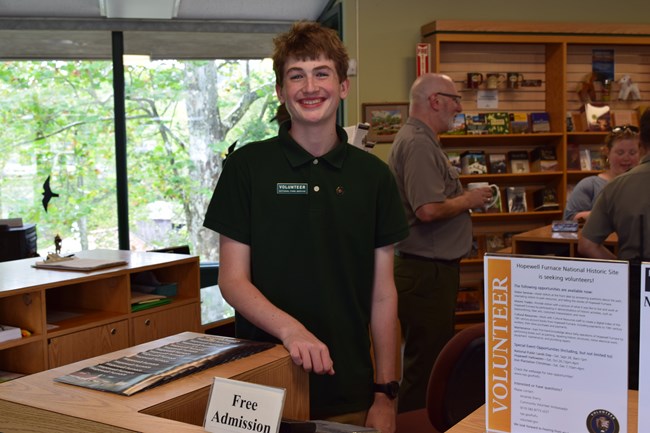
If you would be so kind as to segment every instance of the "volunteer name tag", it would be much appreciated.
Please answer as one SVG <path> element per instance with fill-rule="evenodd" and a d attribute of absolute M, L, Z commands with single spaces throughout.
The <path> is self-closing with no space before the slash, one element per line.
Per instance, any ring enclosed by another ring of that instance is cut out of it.
<path fill-rule="evenodd" d="M 215 377 L 211 390 L 204 422 L 205 431 L 216 433 L 248 433 L 252 432 L 269 433 L 278 433 L 285 399 L 285 389 L 254 384 L 230 379 Z"/>
<path fill-rule="evenodd" d="M 308 183 L 278 183 L 276 187 L 276 193 L 279 195 L 306 195 L 308 192 Z"/>

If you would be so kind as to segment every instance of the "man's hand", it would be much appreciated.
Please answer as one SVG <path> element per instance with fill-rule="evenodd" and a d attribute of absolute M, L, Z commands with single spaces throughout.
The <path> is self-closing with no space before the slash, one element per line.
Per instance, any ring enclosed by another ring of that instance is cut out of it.
<path fill-rule="evenodd" d="M 366 426 L 375 428 L 382 433 L 395 433 L 396 427 L 396 400 L 390 400 L 384 393 L 375 393 L 375 398 L 373 404 L 370 408 L 366 420 Z"/>
<path fill-rule="evenodd" d="M 483 188 L 478 188 L 470 190 L 465 193 L 469 203 L 470 209 L 483 208 L 492 201 L 492 190 L 488 187 Z"/>
<path fill-rule="evenodd" d="M 291 356 L 294 363 L 303 367 L 305 371 L 320 374 L 334 374 L 333 363 L 326 345 L 318 339 L 293 317 L 274 305 L 252 284 L 250 272 L 250 247 L 220 234 L 220 267 L 219 284 L 222 293 L 227 302 L 254 325 L 281 340 Z"/>
<path fill-rule="evenodd" d="M 574 215 L 573 220 L 578 222 L 581 223 L 585 223 L 591 212 L 590 210 L 588 211 L 583 211 L 579 212 Z"/>
<path fill-rule="evenodd" d="M 330 356 L 328 347 L 303 327 L 294 329 L 285 337 L 282 340 L 285 347 L 289 352 L 293 361 L 297 365 L 302 366 L 305 371 L 320 374 L 327 374 L 331 375 L 335 374 L 333 367 L 333 362 Z"/>

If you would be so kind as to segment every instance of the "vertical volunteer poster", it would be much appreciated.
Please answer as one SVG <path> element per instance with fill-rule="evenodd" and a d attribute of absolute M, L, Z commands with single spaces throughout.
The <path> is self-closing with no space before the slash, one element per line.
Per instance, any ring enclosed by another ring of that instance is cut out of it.
<path fill-rule="evenodd" d="M 641 266 L 640 293 L 641 298 L 640 303 L 640 344 L 639 349 L 640 355 L 639 366 L 639 385 L 638 418 L 638 432 L 650 432 L 650 419 L 648 419 L 648 412 L 650 408 L 650 341 L 647 340 L 650 338 L 650 264 L 643 262 Z"/>
<path fill-rule="evenodd" d="M 510 257 L 487 254 L 485 258 L 486 372 L 486 426 L 488 432 L 527 433 L 551 432 L 556 433 L 627 433 L 628 303 L 628 266 L 626 262 L 536 257 Z"/>

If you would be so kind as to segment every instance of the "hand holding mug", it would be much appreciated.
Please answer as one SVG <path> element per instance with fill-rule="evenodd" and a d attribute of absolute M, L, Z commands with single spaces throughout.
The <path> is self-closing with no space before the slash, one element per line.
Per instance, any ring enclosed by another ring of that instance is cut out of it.
<path fill-rule="evenodd" d="M 487 182 L 475 182 L 467 184 L 467 190 L 476 195 L 474 196 L 475 200 L 480 200 L 478 205 L 476 206 L 477 210 L 482 211 L 489 208 L 498 202 L 500 198 L 500 192 L 499 187 L 495 184 L 490 184 Z"/>

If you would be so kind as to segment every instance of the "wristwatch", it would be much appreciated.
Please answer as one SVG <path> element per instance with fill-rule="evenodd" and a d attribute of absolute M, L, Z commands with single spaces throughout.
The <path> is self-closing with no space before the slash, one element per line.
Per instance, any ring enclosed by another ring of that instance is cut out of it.
<path fill-rule="evenodd" d="M 383 384 L 374 383 L 373 388 L 374 392 L 379 392 L 383 393 L 387 395 L 389 399 L 394 400 L 398 395 L 399 390 L 400 386 L 399 382 L 395 381 L 392 381 L 387 383 Z"/>

